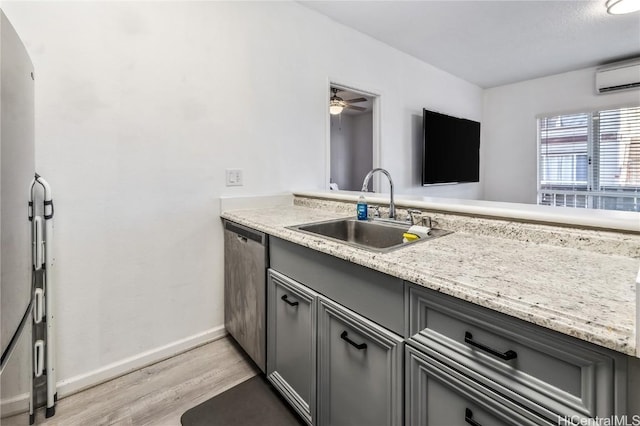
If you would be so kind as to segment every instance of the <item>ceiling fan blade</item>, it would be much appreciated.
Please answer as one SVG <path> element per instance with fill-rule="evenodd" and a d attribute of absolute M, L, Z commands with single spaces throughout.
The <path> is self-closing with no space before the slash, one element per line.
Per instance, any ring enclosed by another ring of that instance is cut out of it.
<path fill-rule="evenodd" d="M 345 107 L 346 108 L 347 108 L 359 111 L 365 111 L 368 109 L 366 108 L 360 107 L 347 104 Z"/>
<path fill-rule="evenodd" d="M 367 100 L 366 98 L 360 97 L 362 98 L 358 98 L 349 100 L 345 100 L 345 102 L 349 103 L 353 103 L 366 102 Z"/>

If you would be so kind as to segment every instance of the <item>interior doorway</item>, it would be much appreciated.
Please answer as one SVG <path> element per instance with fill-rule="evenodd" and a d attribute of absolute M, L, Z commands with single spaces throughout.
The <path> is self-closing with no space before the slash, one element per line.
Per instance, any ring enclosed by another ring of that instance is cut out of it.
<path fill-rule="evenodd" d="M 330 82 L 329 93 L 329 102 L 333 100 L 333 104 L 343 106 L 339 113 L 329 113 L 329 188 L 336 190 L 361 191 L 364 176 L 378 164 L 378 116 L 377 105 L 378 95 Z M 370 183 L 369 192 L 377 187 L 375 180 Z"/>

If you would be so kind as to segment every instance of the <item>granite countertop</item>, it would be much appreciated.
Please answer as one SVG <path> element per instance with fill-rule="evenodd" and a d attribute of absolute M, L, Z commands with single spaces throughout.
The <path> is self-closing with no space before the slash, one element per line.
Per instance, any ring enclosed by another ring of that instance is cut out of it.
<path fill-rule="evenodd" d="M 637 212 L 550 206 L 532 204 L 466 199 L 459 199 L 416 195 L 396 194 L 396 206 L 409 206 L 413 208 L 467 214 L 486 217 L 519 219 L 526 221 L 544 222 L 552 224 L 563 224 L 571 226 L 577 226 L 636 232 L 640 232 L 640 221 Z M 293 194 L 300 197 L 329 199 L 355 203 L 361 193 L 357 191 L 317 191 L 297 191 Z M 381 203 L 387 205 L 389 201 L 388 194 L 374 193 L 366 193 L 367 202 Z"/>
<path fill-rule="evenodd" d="M 629 253 L 614 254 L 534 242 L 526 238 L 521 240 L 494 235 L 483 235 L 457 230 L 453 233 L 433 240 L 417 243 L 386 253 L 373 252 L 285 228 L 289 226 L 342 217 L 354 217 L 352 212 L 319 209 L 293 205 L 284 207 L 225 211 L 222 217 L 269 234 L 402 279 L 521 319 L 625 354 L 638 356 L 635 337 L 636 321 L 636 277 L 640 263 L 637 257 Z"/>

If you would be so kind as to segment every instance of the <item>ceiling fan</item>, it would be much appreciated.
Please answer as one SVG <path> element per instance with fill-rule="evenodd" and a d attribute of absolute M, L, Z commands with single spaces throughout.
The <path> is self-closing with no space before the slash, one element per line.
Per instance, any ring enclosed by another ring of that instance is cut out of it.
<path fill-rule="evenodd" d="M 347 108 L 359 111 L 364 111 L 367 109 L 365 108 L 352 105 L 354 103 L 365 102 L 368 100 L 364 97 L 348 100 L 344 100 L 337 95 L 339 89 L 335 88 L 330 88 L 333 94 L 330 99 L 330 109 L 329 107 L 330 114 L 335 115 L 340 114 L 344 108 Z"/>

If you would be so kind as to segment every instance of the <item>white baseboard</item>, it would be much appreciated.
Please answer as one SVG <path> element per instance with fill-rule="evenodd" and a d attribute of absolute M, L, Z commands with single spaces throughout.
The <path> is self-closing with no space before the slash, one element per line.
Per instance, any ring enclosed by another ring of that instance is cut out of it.
<path fill-rule="evenodd" d="M 57 385 L 58 398 L 65 397 L 121 376 L 144 367 L 172 357 L 194 348 L 221 338 L 228 334 L 223 324 L 222 325 L 154 349 L 136 355 L 83 374 L 59 381 Z M 29 404 L 28 400 L 29 394 L 26 393 L 9 398 L 0 401 L 0 412 L 3 417 L 27 412 Z"/>
<path fill-rule="evenodd" d="M 29 393 L 26 393 L 0 400 L 0 418 L 12 416 L 21 413 L 26 413 L 29 408 Z"/>
<path fill-rule="evenodd" d="M 144 367 L 169 358 L 196 347 L 221 338 L 228 334 L 223 324 L 222 325 L 151 350 L 124 359 L 89 372 L 59 381 L 57 385 L 57 389 L 59 398 L 65 397 L 113 379 Z"/>

